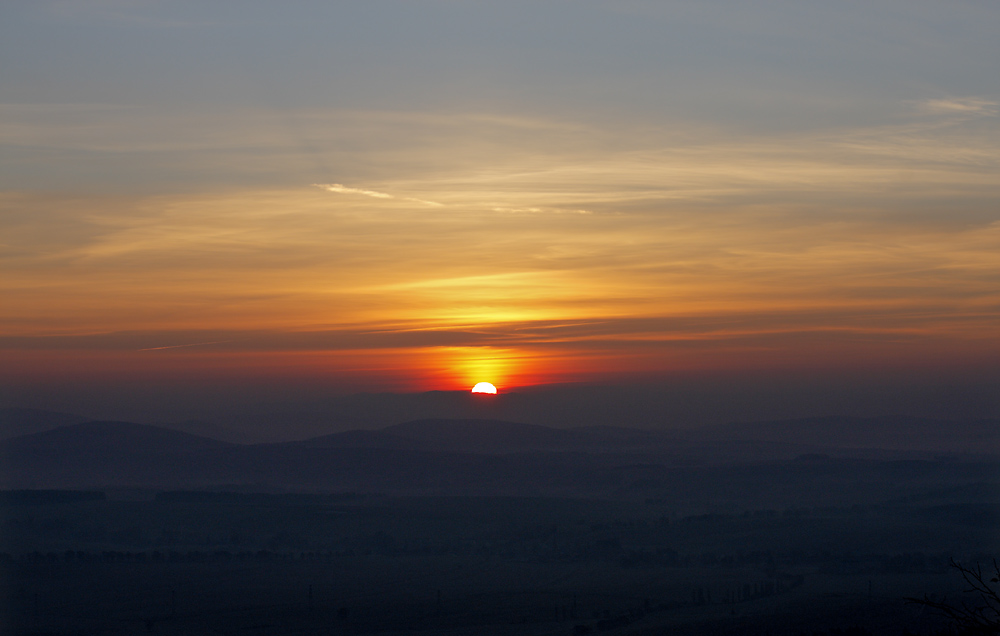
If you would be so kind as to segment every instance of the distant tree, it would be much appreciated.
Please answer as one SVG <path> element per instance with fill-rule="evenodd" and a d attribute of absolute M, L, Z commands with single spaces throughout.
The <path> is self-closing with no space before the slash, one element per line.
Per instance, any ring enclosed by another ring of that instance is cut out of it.
<path fill-rule="evenodd" d="M 950 566 L 959 572 L 968 586 L 963 592 L 971 596 L 956 602 L 949 602 L 946 597 L 940 601 L 934 600 L 926 595 L 922 598 L 906 598 L 907 601 L 935 609 L 950 619 L 962 635 L 1000 635 L 1000 566 L 995 558 L 992 562 L 992 569 L 983 570 L 982 564 L 978 563 L 973 567 L 965 566 L 951 559 Z"/>

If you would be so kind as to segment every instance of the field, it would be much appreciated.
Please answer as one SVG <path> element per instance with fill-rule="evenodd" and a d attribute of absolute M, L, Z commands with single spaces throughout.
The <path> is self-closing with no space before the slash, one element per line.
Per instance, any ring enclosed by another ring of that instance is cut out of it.
<path fill-rule="evenodd" d="M 128 491 L 88 494 L 9 494 L 3 506 L 4 551 L 2 569 L 9 634 L 271 634 L 409 633 L 448 634 L 750 634 L 879 633 L 930 633 L 944 624 L 936 617 L 903 597 L 958 593 L 962 583 L 947 564 L 951 557 L 968 563 L 998 553 L 996 507 L 988 502 L 856 505 L 840 507 L 747 510 L 734 513 L 683 514 L 659 499 L 617 500 L 573 498 L 433 497 Z"/>

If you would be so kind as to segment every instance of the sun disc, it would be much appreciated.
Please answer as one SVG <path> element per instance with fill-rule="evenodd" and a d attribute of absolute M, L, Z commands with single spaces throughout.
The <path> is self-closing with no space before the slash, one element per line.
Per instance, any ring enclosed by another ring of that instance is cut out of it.
<path fill-rule="evenodd" d="M 486 382 L 479 382 L 472 388 L 471 392 L 474 393 L 497 394 L 497 389 L 493 384 Z"/>

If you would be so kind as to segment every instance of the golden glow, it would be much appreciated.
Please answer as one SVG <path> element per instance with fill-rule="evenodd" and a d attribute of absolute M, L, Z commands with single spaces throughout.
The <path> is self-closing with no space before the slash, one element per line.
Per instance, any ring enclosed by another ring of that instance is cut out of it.
<path fill-rule="evenodd" d="M 530 354 L 524 351 L 508 348 L 478 347 L 443 347 L 426 350 L 428 363 L 441 368 L 444 375 L 450 377 L 445 386 L 449 388 L 467 387 L 478 382 L 484 377 L 490 377 L 494 383 L 506 386 L 521 384 L 520 377 L 533 366 L 527 358 Z"/>
<path fill-rule="evenodd" d="M 508 124 L 522 136 L 468 134 L 487 124 L 473 118 L 398 118 L 403 144 L 386 133 L 383 165 L 433 166 L 433 170 L 312 187 L 305 177 L 274 189 L 194 187 L 171 195 L 0 192 L 6 266 L 0 285 L 0 320 L 10 357 L 58 373 L 60 356 L 86 370 L 85 357 L 129 371 L 221 367 L 220 375 L 242 372 L 243 361 L 253 359 L 263 372 L 330 378 L 330 384 L 361 376 L 394 388 L 465 390 L 485 376 L 504 388 L 625 372 L 805 363 L 890 356 L 996 356 L 999 351 L 1000 224 L 985 206 L 1000 194 L 991 166 L 1000 160 L 996 132 L 985 123 L 971 135 L 941 122 L 776 138 L 742 138 L 706 133 L 695 141 L 623 126 L 610 149 L 600 132 L 543 122 Z M 317 131 L 373 135 L 385 121 L 362 114 L 315 113 Z M 236 115 L 207 127 L 235 138 L 262 133 Z M 463 145 L 494 137 L 520 140 L 503 149 Z M 58 130 L 40 127 L 22 130 L 45 141 Z M 935 102 L 928 114 L 969 111 Z M 551 155 L 563 142 L 576 153 Z M 191 162 L 216 156 L 197 149 Z"/>
<path fill-rule="evenodd" d="M 473 387 L 471 391 L 472 393 L 489 394 L 496 394 L 497 390 L 495 386 L 488 382 L 479 382 Z"/>

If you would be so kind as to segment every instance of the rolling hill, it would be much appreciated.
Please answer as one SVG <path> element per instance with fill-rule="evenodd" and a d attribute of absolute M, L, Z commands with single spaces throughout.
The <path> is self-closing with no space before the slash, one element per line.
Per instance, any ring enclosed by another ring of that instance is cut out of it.
<path fill-rule="evenodd" d="M 44 410 L 24 408 L 1 408 L 0 413 L 0 440 L 41 432 L 88 421 L 90 418 L 64 413 Z"/>

